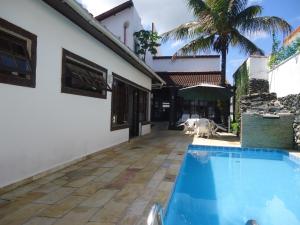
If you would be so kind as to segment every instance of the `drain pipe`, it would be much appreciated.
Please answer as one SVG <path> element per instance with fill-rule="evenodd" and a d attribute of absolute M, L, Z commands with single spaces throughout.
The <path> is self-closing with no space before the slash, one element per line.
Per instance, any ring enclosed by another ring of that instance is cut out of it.
<path fill-rule="evenodd" d="M 154 77 L 159 80 L 162 84 L 166 84 L 165 83 L 158 75 L 153 72 L 151 68 L 133 53 L 129 48 L 125 46 L 110 32 L 105 28 L 101 26 L 99 22 L 96 20 L 94 18 L 88 11 L 84 9 L 74 0 L 62 0 L 62 2 L 66 4 L 70 7 L 81 16 L 90 24 L 94 27 L 99 31 L 112 40 L 128 54 L 133 58 L 141 65 L 149 71 L 152 75 Z"/>

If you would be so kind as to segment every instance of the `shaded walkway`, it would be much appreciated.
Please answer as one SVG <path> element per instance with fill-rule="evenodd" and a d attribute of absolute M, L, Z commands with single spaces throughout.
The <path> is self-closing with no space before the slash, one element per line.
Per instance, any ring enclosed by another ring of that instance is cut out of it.
<path fill-rule="evenodd" d="M 183 135 L 176 131 L 157 131 L 152 134 L 101 152 L 91 158 L 71 166 L 0 196 L 0 225 L 9 225 L 82 225 L 143 224 L 150 208 L 154 202 L 165 203 L 168 197 L 182 160 L 184 152 L 188 144 L 192 142 L 192 138 Z"/>
<path fill-rule="evenodd" d="M 0 196 L 0 225 L 108 225 L 123 224 L 129 225 L 144 224 L 151 206 L 156 202 L 165 204 L 173 185 L 186 149 L 188 144 L 192 143 L 194 138 L 184 135 L 179 131 L 163 131 L 161 126 L 157 126 L 151 134 L 124 144 L 102 151 L 92 157 L 9 192 Z M 195 138 L 196 143 L 201 145 L 201 139 Z"/>

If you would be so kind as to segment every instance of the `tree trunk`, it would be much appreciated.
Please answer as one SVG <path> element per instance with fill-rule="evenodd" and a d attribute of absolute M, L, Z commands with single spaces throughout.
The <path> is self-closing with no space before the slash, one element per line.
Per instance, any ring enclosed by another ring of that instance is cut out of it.
<path fill-rule="evenodd" d="M 225 86 L 226 78 L 226 64 L 227 50 L 225 49 L 224 48 L 221 52 L 222 56 L 221 67 L 221 85 L 224 86 Z"/>

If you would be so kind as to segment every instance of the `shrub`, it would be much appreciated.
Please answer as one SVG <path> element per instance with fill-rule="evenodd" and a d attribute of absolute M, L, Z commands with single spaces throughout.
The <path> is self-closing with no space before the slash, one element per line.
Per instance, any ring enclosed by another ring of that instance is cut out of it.
<path fill-rule="evenodd" d="M 278 65 L 282 62 L 298 52 L 299 50 L 300 52 L 300 38 L 297 38 L 296 40 L 289 45 L 288 46 L 284 46 L 277 50 L 272 52 L 269 62 L 269 66 L 271 69 Z M 277 44 L 273 39 L 273 46 Z"/>
<path fill-rule="evenodd" d="M 236 122 L 234 123 L 232 123 L 231 126 L 232 133 L 237 134 L 241 133 L 240 132 L 240 124 Z"/>

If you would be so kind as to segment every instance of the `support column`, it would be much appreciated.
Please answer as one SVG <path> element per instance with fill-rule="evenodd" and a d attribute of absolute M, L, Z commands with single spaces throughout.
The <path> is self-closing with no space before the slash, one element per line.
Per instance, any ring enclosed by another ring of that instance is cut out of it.
<path fill-rule="evenodd" d="M 169 129 L 174 129 L 178 128 L 176 126 L 176 97 L 177 90 L 174 88 L 170 88 L 170 108 L 169 125 Z"/>

